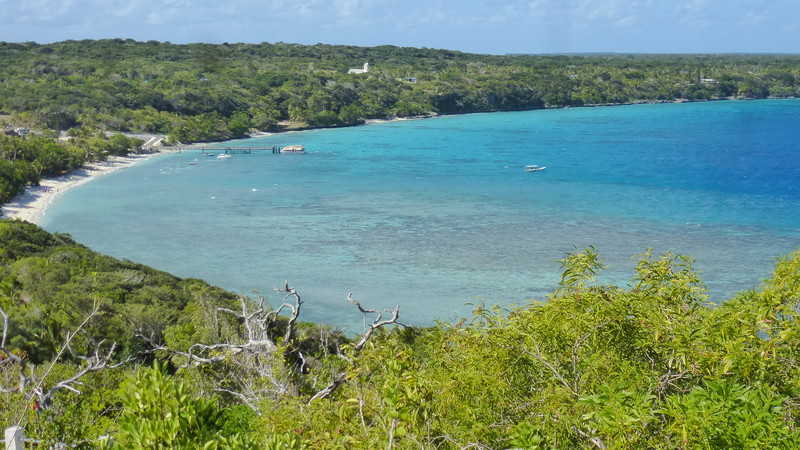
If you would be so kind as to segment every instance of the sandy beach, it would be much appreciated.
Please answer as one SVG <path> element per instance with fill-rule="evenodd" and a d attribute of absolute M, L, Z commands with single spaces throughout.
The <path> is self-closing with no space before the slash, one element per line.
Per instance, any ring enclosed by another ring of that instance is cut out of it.
<path fill-rule="evenodd" d="M 91 163 L 71 173 L 55 178 L 42 179 L 39 186 L 28 186 L 25 191 L 10 202 L 2 206 L 0 219 L 18 219 L 30 222 L 38 225 L 46 214 L 47 209 L 65 192 L 74 187 L 90 181 L 105 174 L 129 167 L 145 159 L 159 155 L 155 154 L 131 155 L 124 157 L 111 157 L 106 161 Z M 142 147 L 156 147 L 164 149 L 161 142 L 163 135 L 141 134 L 126 134 L 127 136 L 141 138 L 145 143 Z M 403 119 L 370 120 L 366 123 L 374 123 L 416 119 L 420 117 Z M 257 137 L 270 136 L 276 134 L 269 132 L 254 132 L 248 137 Z M 197 143 L 181 146 L 187 148 L 208 145 L 208 143 Z M 62 132 L 62 139 L 66 139 L 66 134 Z"/>
<path fill-rule="evenodd" d="M 12 201 L 2 206 L 2 219 L 19 219 L 39 225 L 48 208 L 52 204 L 65 192 L 74 187 L 90 181 L 98 177 L 133 165 L 158 154 L 147 154 L 145 155 L 132 155 L 124 157 L 111 157 L 106 161 L 90 163 L 80 169 L 56 178 L 42 179 L 40 186 L 30 186 Z"/>

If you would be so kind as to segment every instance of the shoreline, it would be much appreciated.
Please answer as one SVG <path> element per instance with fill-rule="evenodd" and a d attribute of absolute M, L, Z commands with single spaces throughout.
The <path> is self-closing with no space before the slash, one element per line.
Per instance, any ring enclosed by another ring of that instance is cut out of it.
<path fill-rule="evenodd" d="M 85 165 L 81 168 L 56 178 L 43 178 L 38 186 L 27 186 L 25 191 L 6 204 L 2 205 L 2 215 L 0 219 L 10 220 L 14 219 L 21 220 L 40 225 L 41 221 L 46 214 L 48 208 L 57 201 L 59 197 L 72 188 L 81 185 L 99 177 L 134 165 L 155 156 L 159 155 L 159 153 L 151 154 L 136 154 L 123 157 L 114 156 L 105 161 L 90 163 Z"/>
<path fill-rule="evenodd" d="M 1 207 L 2 213 L 0 219 L 14 219 L 27 221 L 39 225 L 47 210 L 65 192 L 74 187 L 90 181 L 99 176 L 132 166 L 141 161 L 165 153 L 163 148 L 160 152 L 148 154 L 136 154 L 123 157 L 110 157 L 108 160 L 89 164 L 79 169 L 59 177 L 42 179 L 39 186 L 28 186 L 23 193 Z M 649 101 L 638 101 L 621 103 L 583 105 L 574 107 L 585 107 L 623 106 L 643 104 L 676 103 L 691 103 L 713 101 L 730 101 L 741 100 L 734 98 L 716 98 L 714 99 L 696 100 L 680 99 Z M 461 115 L 499 112 L 503 111 L 486 111 L 450 114 L 436 114 L 406 117 L 396 117 L 388 119 L 369 119 L 357 126 L 413 120 L 418 120 Z M 252 133 L 245 139 L 308 131 L 325 128 L 307 128 L 295 130 L 278 132 L 265 132 L 261 131 Z M 148 144 L 153 144 L 157 147 L 162 147 L 160 140 L 164 136 L 145 134 L 135 135 L 144 138 Z M 197 142 L 186 145 L 187 147 L 202 146 L 210 144 L 209 142 Z M 551 108 L 547 107 L 541 109 L 564 109 L 569 107 L 560 106 Z"/>

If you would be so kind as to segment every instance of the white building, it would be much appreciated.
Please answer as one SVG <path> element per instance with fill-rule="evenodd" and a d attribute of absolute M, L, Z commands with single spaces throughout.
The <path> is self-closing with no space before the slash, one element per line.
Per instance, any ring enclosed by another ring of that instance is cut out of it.
<path fill-rule="evenodd" d="M 369 71 L 369 63 L 367 62 L 365 63 L 364 64 L 363 69 L 353 68 L 349 69 L 348 74 L 355 74 L 368 73 Z"/>

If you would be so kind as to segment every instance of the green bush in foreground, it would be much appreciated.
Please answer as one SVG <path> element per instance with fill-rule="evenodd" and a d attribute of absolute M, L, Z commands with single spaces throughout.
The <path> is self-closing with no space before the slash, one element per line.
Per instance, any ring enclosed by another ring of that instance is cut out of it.
<path fill-rule="evenodd" d="M 178 381 L 167 375 L 166 366 L 157 363 L 150 369 L 141 371 L 131 380 L 124 385 L 120 395 L 124 409 L 118 420 L 119 430 L 116 443 L 119 448 L 179 448 L 183 449 L 246 448 L 258 448 L 255 444 L 237 434 L 225 435 L 220 432 L 224 429 L 222 410 L 218 409 L 214 401 L 201 398 L 190 398 L 185 384 Z"/>

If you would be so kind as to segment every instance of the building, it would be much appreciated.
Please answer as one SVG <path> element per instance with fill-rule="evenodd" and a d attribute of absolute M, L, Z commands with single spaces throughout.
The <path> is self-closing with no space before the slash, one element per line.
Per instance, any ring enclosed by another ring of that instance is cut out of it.
<path fill-rule="evenodd" d="M 368 73 L 369 71 L 369 63 L 365 62 L 363 67 L 362 69 L 354 68 L 349 69 L 348 74 L 355 74 Z"/>

